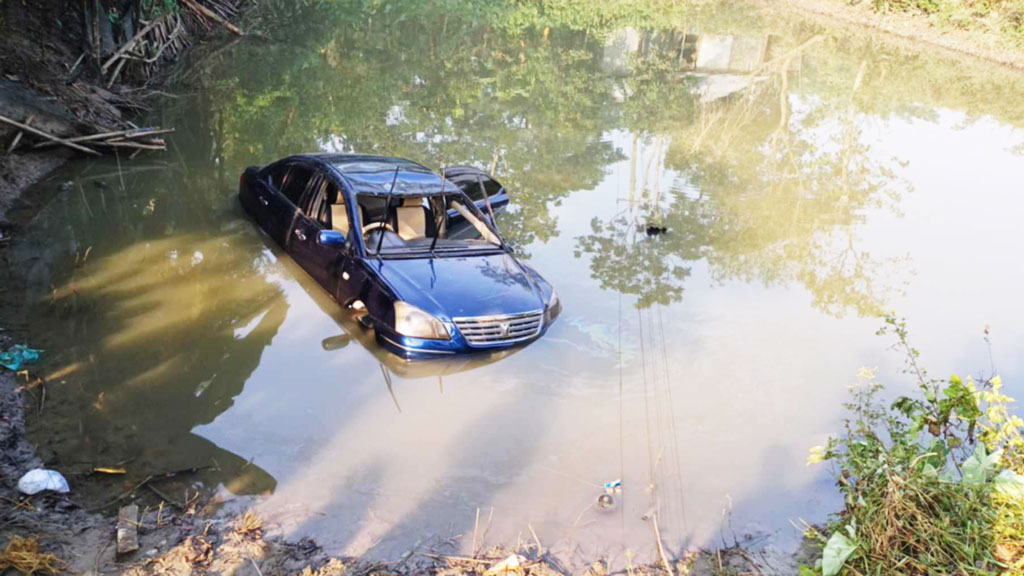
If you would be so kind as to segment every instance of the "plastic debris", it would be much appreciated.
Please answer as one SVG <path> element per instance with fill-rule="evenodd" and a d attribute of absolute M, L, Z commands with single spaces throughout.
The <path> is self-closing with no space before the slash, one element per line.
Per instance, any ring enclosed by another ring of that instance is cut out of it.
<path fill-rule="evenodd" d="M 43 491 L 52 491 L 60 493 L 66 493 L 70 492 L 70 488 L 65 478 L 58 472 L 41 468 L 37 468 L 29 471 L 20 478 L 17 485 L 18 490 L 24 494 L 29 495 L 33 495 Z"/>
<path fill-rule="evenodd" d="M 24 345 L 14 345 L 4 352 L 0 352 L 0 365 L 12 371 L 20 371 L 24 365 L 33 364 L 38 361 L 44 350 L 37 350 L 29 348 Z"/>
<path fill-rule="evenodd" d="M 487 570 L 484 574 L 486 576 L 494 576 L 511 573 L 520 573 L 525 562 L 525 558 L 517 554 L 513 554 L 497 563 Z"/>
<path fill-rule="evenodd" d="M 607 494 L 612 494 L 621 492 L 621 488 L 622 484 L 621 479 L 617 479 L 603 484 L 604 489 Z"/>

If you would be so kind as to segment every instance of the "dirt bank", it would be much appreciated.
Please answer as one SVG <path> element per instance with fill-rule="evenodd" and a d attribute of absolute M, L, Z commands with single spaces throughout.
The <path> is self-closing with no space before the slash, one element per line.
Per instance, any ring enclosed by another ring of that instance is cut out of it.
<path fill-rule="evenodd" d="M 994 33 L 956 28 L 950 25 L 937 25 L 924 16 L 905 13 L 884 13 L 874 10 L 872 2 L 862 2 L 854 4 L 841 0 L 757 0 L 764 6 L 778 10 L 779 4 L 796 13 L 810 14 L 830 20 L 877 30 L 914 43 L 918 47 L 930 47 L 948 52 L 952 55 L 967 55 L 1024 71 L 1024 49 Z"/>
<path fill-rule="evenodd" d="M 88 0 L 81 2 L 58 0 L 0 2 L 0 223 L 25 188 L 74 155 L 117 155 L 127 160 L 139 154 L 159 153 L 165 146 L 158 129 L 142 129 L 137 125 L 163 94 L 157 89 L 182 54 L 195 40 L 216 34 L 241 34 L 227 19 L 238 15 L 243 0 L 182 0 L 176 3 L 129 0 Z"/>

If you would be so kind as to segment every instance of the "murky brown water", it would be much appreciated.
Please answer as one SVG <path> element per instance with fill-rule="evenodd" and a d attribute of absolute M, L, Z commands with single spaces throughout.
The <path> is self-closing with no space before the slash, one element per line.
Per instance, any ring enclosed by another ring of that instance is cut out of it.
<path fill-rule="evenodd" d="M 1023 393 L 1024 300 L 1019 298 L 1024 132 L 1023 78 L 1010 72 L 890 45 L 874 37 L 740 8 L 687 16 L 634 16 L 598 26 L 556 14 L 437 12 L 398 3 L 369 14 L 330 3 L 267 2 L 258 14 L 273 40 L 229 44 L 180 72 L 180 97 L 169 101 L 158 123 L 177 127 L 170 153 L 150 163 L 79 163 L 40 189 L 50 199 L 24 233 L 0 253 L 12 271 L 5 315 L 27 317 L 31 343 L 46 348 L 46 405 L 30 426 L 47 461 L 71 474 L 126 461 L 127 478 L 71 476 L 77 499 L 101 503 L 147 475 L 203 465 L 215 467 L 161 486 L 166 495 L 183 499 L 195 480 L 227 497 L 249 496 L 292 537 L 314 535 L 330 552 L 392 556 L 459 535 L 454 547 L 469 552 L 476 524 L 478 545 L 539 538 L 555 550 L 648 557 L 654 550 L 653 526 L 640 517 L 657 506 L 663 537 L 672 548 L 754 539 L 790 547 L 800 537 L 790 520 L 821 521 L 838 506 L 827 470 L 804 467 L 807 449 L 837 430 L 847 389 L 860 366 L 875 366 L 896 390 L 910 384 L 898 374 L 901 361 L 875 333 L 883 309 L 904 315 L 932 373 L 981 372 L 990 366 L 981 328 L 991 323 L 996 366 L 1016 393 Z M 434 166 L 470 163 L 491 168 L 513 193 L 500 225 L 510 241 L 559 290 L 565 313 L 542 340 L 512 354 L 453 363 L 404 364 L 386 355 L 303 272 L 256 231 L 235 203 L 237 175 L 245 166 L 316 148 L 400 155 Z M 603 483 L 620 478 L 624 488 L 610 511 L 593 506 Z M 663 223 L 670 232 L 651 238 L 636 229 L 643 222 Z"/>

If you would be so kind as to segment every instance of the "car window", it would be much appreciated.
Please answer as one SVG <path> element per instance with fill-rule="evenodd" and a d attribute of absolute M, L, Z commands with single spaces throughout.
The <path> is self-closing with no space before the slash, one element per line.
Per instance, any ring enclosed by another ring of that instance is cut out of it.
<path fill-rule="evenodd" d="M 314 175 L 314 171 L 310 168 L 297 164 L 293 164 L 285 177 L 281 188 L 279 188 L 282 194 L 295 204 L 301 207 L 300 201 L 305 191 L 310 180 Z"/>
<path fill-rule="evenodd" d="M 329 204 L 327 197 L 327 180 L 321 175 L 317 174 L 308 187 L 305 193 L 301 198 L 299 207 L 307 217 L 323 225 L 329 224 Z"/>
<path fill-rule="evenodd" d="M 280 191 L 290 168 L 290 166 L 286 164 L 280 164 L 270 169 L 269 178 L 270 183 L 274 189 Z"/>
<path fill-rule="evenodd" d="M 456 181 L 459 186 L 472 201 L 476 202 L 484 200 L 484 196 L 478 181 L 476 174 L 466 174 Z M 480 175 L 488 196 L 494 197 L 501 189 L 501 185 L 496 181 L 485 175 Z"/>

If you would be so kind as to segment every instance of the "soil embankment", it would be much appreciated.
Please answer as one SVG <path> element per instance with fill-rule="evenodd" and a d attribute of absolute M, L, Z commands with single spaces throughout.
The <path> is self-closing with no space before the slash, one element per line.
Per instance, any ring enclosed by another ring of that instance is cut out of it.
<path fill-rule="evenodd" d="M 919 46 L 927 46 L 956 55 L 965 55 L 1024 71 L 1024 50 L 1018 44 L 995 32 L 986 32 L 979 29 L 969 29 L 948 24 L 938 23 L 924 15 L 876 10 L 871 2 L 852 3 L 839 0 L 781 0 L 782 4 L 792 12 L 809 14 L 850 25 L 876 30 L 907 41 Z M 775 7 L 779 3 L 769 0 L 758 0 L 762 5 Z"/>
<path fill-rule="evenodd" d="M 34 0 L 30 2 L 0 2 L 0 223 L 25 188 L 74 155 L 114 155 L 126 159 L 164 149 L 162 135 L 169 131 L 137 125 L 165 94 L 158 89 L 167 73 L 194 41 L 213 34 L 242 34 L 241 30 L 227 20 L 238 15 L 243 0 L 183 0 L 179 3 L 132 0 L 90 0 L 72 3 L 61 0 Z"/>

